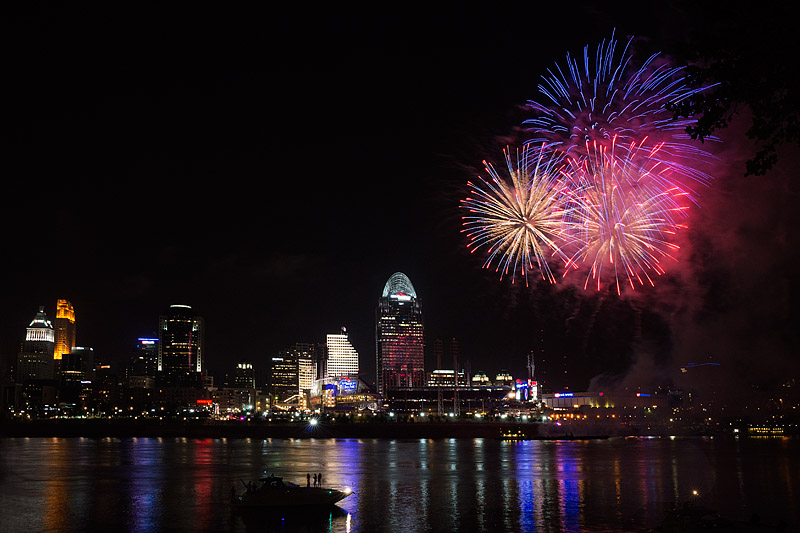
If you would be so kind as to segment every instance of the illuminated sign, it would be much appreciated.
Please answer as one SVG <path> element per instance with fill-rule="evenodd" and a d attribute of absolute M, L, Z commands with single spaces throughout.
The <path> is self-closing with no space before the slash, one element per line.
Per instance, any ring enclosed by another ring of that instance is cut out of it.
<path fill-rule="evenodd" d="M 199 399 L 195 401 L 198 404 L 211 404 L 213 400 L 209 399 Z"/>
<path fill-rule="evenodd" d="M 517 394 L 517 398 L 523 401 L 528 401 L 530 392 L 528 387 L 526 383 L 516 383 Z"/>
<path fill-rule="evenodd" d="M 343 379 L 339 381 L 339 384 L 343 393 L 351 393 L 356 391 L 357 387 L 357 382 L 353 381 L 349 379 Z"/>
<path fill-rule="evenodd" d="M 413 298 L 412 297 L 401 292 L 397 293 L 393 294 L 389 297 L 402 301 L 409 301 Z"/>
<path fill-rule="evenodd" d="M 639 397 L 649 397 L 652 395 L 648 394 L 642 393 L 637 393 L 636 396 Z"/>
<path fill-rule="evenodd" d="M 574 395 L 574 393 L 569 392 L 567 393 L 555 393 L 554 396 L 555 398 L 566 397 L 573 397 Z"/>
<path fill-rule="evenodd" d="M 141 344 L 146 345 L 152 345 L 156 343 L 158 339 L 151 339 L 145 338 L 141 338 L 139 339 L 138 339 Z"/>
<path fill-rule="evenodd" d="M 531 389 L 531 381 L 529 380 L 524 381 L 518 378 L 515 382 L 515 388 L 517 391 L 517 397 L 522 401 L 528 401 L 532 400 L 535 394 Z"/>

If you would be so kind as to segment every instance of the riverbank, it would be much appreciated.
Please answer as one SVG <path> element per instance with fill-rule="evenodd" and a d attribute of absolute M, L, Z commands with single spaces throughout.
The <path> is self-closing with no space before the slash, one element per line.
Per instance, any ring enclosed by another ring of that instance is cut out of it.
<path fill-rule="evenodd" d="M 765 437 L 760 434 L 752 435 L 727 432 L 717 429 L 710 431 L 706 428 L 644 427 L 625 425 L 607 426 L 588 424 L 543 425 L 531 422 L 505 422 L 457 420 L 395 421 L 378 420 L 359 422 L 324 421 L 313 426 L 306 422 L 281 422 L 193 420 L 123 419 L 92 418 L 86 419 L 0 420 L 0 437 L 21 437 L 152 438 L 245 439 L 305 439 L 314 438 L 401 439 L 480 438 L 514 440 L 571 440 L 634 436 L 643 437 L 737 435 Z M 797 436 L 796 431 L 769 436 Z"/>
<path fill-rule="evenodd" d="M 348 423 L 327 422 L 312 426 L 307 423 L 268 423 L 229 421 L 169 420 L 137 419 L 52 419 L 29 421 L 5 421 L 0 424 L 0 437 L 45 437 L 130 438 L 134 437 L 191 438 L 253 438 L 257 439 L 274 438 L 368 438 L 412 439 L 421 438 L 500 438 L 503 431 L 524 427 L 526 437 L 538 437 L 537 424 L 531 423 L 521 425 L 490 422 L 370 422 Z"/>

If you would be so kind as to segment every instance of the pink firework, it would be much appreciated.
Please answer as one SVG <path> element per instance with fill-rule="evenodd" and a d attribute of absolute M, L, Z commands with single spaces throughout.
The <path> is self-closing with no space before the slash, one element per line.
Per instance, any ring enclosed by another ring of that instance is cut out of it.
<path fill-rule="evenodd" d="M 619 157 L 612 151 L 596 144 L 588 157 L 570 160 L 570 168 L 565 171 L 575 192 L 573 196 L 576 205 L 569 211 L 572 217 L 568 228 L 571 233 L 568 266 L 583 271 L 585 276 L 584 288 L 588 287 L 590 279 L 599 291 L 604 285 L 613 284 L 619 294 L 624 284 L 633 289 L 638 285 L 654 285 L 654 278 L 665 273 L 665 263 L 674 260 L 679 247 L 676 241 L 677 233 L 686 228 L 684 221 L 687 216 L 687 192 L 676 186 L 668 186 L 669 180 L 652 174 L 653 170 L 644 170 L 631 162 L 631 152 L 626 152 L 627 157 Z"/>

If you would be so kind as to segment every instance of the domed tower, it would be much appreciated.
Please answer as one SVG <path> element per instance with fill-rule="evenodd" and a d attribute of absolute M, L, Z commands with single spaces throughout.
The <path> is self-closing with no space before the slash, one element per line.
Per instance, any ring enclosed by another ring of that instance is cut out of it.
<path fill-rule="evenodd" d="M 409 278 L 401 272 L 393 273 L 386 283 L 379 301 L 376 316 L 376 383 L 378 393 L 383 394 L 388 388 L 399 388 L 420 387 L 425 385 L 423 330 L 423 320 L 421 303 Z"/>
<path fill-rule="evenodd" d="M 21 383 L 35 379 L 54 379 L 54 360 L 55 338 L 53 325 L 47 317 L 42 306 L 39 310 L 27 328 L 25 340 L 18 361 L 16 382 Z"/>

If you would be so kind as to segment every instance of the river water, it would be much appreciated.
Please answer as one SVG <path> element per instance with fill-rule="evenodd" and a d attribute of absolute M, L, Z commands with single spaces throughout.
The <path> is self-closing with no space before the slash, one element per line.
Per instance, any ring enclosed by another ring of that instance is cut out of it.
<path fill-rule="evenodd" d="M 492 439 L 381 440 L 377 439 L 170 439 L 0 438 L 0 531 L 341 531 L 640 531 L 659 526 L 670 503 L 687 501 L 713 508 L 732 520 L 748 520 L 756 512 L 766 524 L 783 520 L 794 530 L 800 527 L 800 439 L 709 438 L 615 438 L 600 440 L 506 442 Z M 351 489 L 355 492 L 337 505 L 341 511 L 287 516 L 237 513 L 228 507 L 231 488 L 267 472 L 304 484 L 306 473 L 323 472 L 325 485 Z"/>

